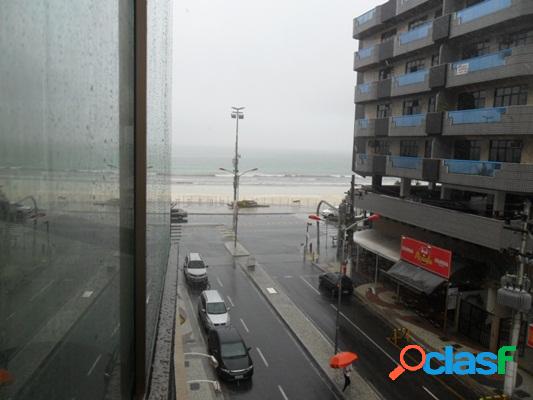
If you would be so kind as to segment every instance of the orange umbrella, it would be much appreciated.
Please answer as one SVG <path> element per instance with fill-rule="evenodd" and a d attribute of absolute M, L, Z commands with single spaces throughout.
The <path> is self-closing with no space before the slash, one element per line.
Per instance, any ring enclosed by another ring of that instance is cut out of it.
<path fill-rule="evenodd" d="M 343 368 L 351 364 L 358 359 L 358 355 L 352 352 L 341 352 L 331 357 L 330 362 L 330 367 L 335 368 Z"/>
<path fill-rule="evenodd" d="M 12 383 L 14 379 L 12 375 L 9 371 L 0 368 L 0 385 Z"/>

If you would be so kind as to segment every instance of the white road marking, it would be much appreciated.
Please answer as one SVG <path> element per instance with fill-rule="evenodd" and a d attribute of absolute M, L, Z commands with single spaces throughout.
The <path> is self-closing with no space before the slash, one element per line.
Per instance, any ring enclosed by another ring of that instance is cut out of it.
<path fill-rule="evenodd" d="M 94 292 L 92 291 L 84 291 L 84 293 L 82 295 L 83 298 L 87 298 L 91 297 Z"/>
<path fill-rule="evenodd" d="M 247 333 L 249 333 L 250 332 L 247 326 L 243 320 L 242 317 L 240 320 L 243 326 Z"/>
<path fill-rule="evenodd" d="M 438 400 L 440 399 L 434 395 L 431 391 L 424 386 L 422 386 L 422 387 L 433 399 Z"/>
<path fill-rule="evenodd" d="M 116 334 L 120 326 L 120 322 L 119 324 L 117 324 L 112 333 L 111 336 L 112 337 Z"/>
<path fill-rule="evenodd" d="M 302 276 L 300 276 L 300 279 L 304 282 L 316 293 L 320 295 L 320 294 L 319 290 L 318 290 L 313 286 Z"/>
<path fill-rule="evenodd" d="M 227 297 L 228 301 L 232 307 L 235 307 L 235 305 L 231 298 L 228 296 Z"/>
<path fill-rule="evenodd" d="M 266 288 L 267 292 L 270 294 L 277 294 L 277 291 L 273 288 Z"/>
<path fill-rule="evenodd" d="M 283 389 L 280 384 L 279 386 L 278 384 L 278 388 L 282 395 L 284 399 L 284 400 L 288 400 L 288 398 Z"/>
<path fill-rule="evenodd" d="M 40 295 L 50 287 L 55 281 L 56 280 L 53 280 L 39 290 L 35 295 L 30 298 L 30 301 L 32 301 Z"/>
<path fill-rule="evenodd" d="M 264 356 L 259 347 L 256 348 L 258 353 L 266 366 L 267 367 L 269 367 L 269 365 Z"/>
<path fill-rule="evenodd" d="M 6 321 L 10 320 L 11 318 L 15 316 L 16 312 L 14 312 L 10 314 L 6 319 Z"/>
<path fill-rule="evenodd" d="M 146 304 L 148 304 L 150 299 L 151 294 L 149 294 L 146 299 Z"/>
<path fill-rule="evenodd" d="M 291 275 L 287 275 L 283 277 L 287 279 L 293 278 L 293 276 Z"/>
<path fill-rule="evenodd" d="M 220 279 L 217 277 L 216 278 L 217 282 L 222 288 L 224 286 Z"/>
<path fill-rule="evenodd" d="M 87 373 L 87 376 L 90 376 L 92 373 L 97 364 L 101 358 L 102 354 L 99 354 L 98 356 Z"/>

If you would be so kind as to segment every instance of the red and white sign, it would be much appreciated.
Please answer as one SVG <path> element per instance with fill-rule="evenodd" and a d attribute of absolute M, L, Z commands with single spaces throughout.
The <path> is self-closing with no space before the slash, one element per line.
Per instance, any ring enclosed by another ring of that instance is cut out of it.
<path fill-rule="evenodd" d="M 452 255 L 451 251 L 422 242 L 408 237 L 402 236 L 400 258 L 410 263 L 425 269 L 444 278 L 449 279 L 451 272 L 451 265 Z"/>

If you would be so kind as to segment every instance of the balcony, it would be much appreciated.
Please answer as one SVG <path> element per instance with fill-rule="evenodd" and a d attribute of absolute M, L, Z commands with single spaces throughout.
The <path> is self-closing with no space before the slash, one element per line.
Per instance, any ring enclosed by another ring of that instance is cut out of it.
<path fill-rule="evenodd" d="M 487 108 L 446 112 L 443 125 L 443 135 L 448 136 L 477 135 L 529 135 L 533 130 L 533 106 L 512 106 L 508 107 Z"/>
<path fill-rule="evenodd" d="M 391 91 L 391 96 L 399 96 L 413 94 L 428 91 L 430 90 L 429 83 L 429 70 L 426 69 L 415 72 L 399 76 L 394 77 L 392 86 Z"/>
<path fill-rule="evenodd" d="M 365 48 L 355 52 L 354 59 L 354 70 L 357 70 L 371 66 L 378 63 L 380 61 L 379 48 L 379 44 L 374 46 Z"/>
<path fill-rule="evenodd" d="M 397 15 L 400 15 L 417 7 L 424 4 L 429 2 L 429 0 L 397 0 L 397 4 L 396 7 L 397 11 Z"/>
<path fill-rule="evenodd" d="M 519 237 L 515 235 L 509 238 L 508 231 L 504 229 L 504 221 L 480 216 L 420 202 L 402 199 L 373 192 L 359 190 L 355 197 L 355 206 L 359 209 L 367 210 L 397 221 L 412 225 L 448 236 L 486 247 L 498 250 L 509 247 L 509 241 L 515 244 L 519 244 Z"/>
<path fill-rule="evenodd" d="M 422 180 L 422 164 L 423 159 L 418 157 L 389 156 L 387 160 L 386 169 L 386 175 L 388 176 L 401 177 L 419 180 Z"/>
<path fill-rule="evenodd" d="M 426 136 L 426 114 L 417 114 L 415 115 L 408 115 L 391 117 L 391 121 L 389 129 L 389 136 L 401 137 L 422 136 Z"/>
<path fill-rule="evenodd" d="M 355 122 L 355 136 L 358 137 L 374 137 L 375 135 L 375 120 L 373 119 L 357 119 Z"/>
<path fill-rule="evenodd" d="M 433 22 L 431 21 L 419 27 L 410 31 L 397 35 L 394 46 L 394 56 L 400 55 L 432 45 L 434 43 L 432 38 L 433 28 Z"/>
<path fill-rule="evenodd" d="M 375 28 L 381 24 L 381 7 L 379 6 L 355 18 L 353 22 L 353 39 L 359 39 L 359 35 L 363 32 L 367 31 L 370 29 Z"/>
<path fill-rule="evenodd" d="M 456 62 L 449 65 L 447 83 L 447 87 L 452 87 L 466 85 L 494 80 L 530 75 L 531 73 L 531 59 L 533 59 L 533 45 L 526 45 L 503 50 L 498 52 L 483 56 Z"/>
<path fill-rule="evenodd" d="M 442 160 L 440 171 L 440 182 L 450 184 L 519 193 L 533 193 L 533 164 L 506 163 L 500 162 L 463 160 Z"/>
<path fill-rule="evenodd" d="M 450 28 L 450 36 L 451 38 L 463 35 L 509 21 L 513 19 L 533 14 L 533 2 L 530 0 L 485 0 L 483 2 L 456 12 L 452 16 Z"/>
<path fill-rule="evenodd" d="M 363 176 L 379 175 L 382 176 L 385 174 L 386 166 L 386 156 L 382 155 L 370 155 L 362 153 L 357 153 L 354 158 L 353 172 Z"/>
<path fill-rule="evenodd" d="M 376 100 L 378 97 L 378 86 L 377 82 L 369 82 L 371 83 L 366 83 L 355 86 L 355 95 L 354 99 L 356 103 Z"/>

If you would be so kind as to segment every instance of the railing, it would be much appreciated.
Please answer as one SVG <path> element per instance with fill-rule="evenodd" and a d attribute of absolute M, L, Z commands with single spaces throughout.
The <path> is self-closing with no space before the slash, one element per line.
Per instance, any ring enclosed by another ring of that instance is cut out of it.
<path fill-rule="evenodd" d="M 392 121 L 395 126 L 398 127 L 412 127 L 421 126 L 425 118 L 425 114 L 416 114 L 414 115 L 406 115 L 402 116 L 392 117 Z"/>
<path fill-rule="evenodd" d="M 512 4 L 512 0 L 486 0 L 481 3 L 475 5 L 464 9 L 455 13 L 455 17 L 459 24 L 463 24 L 494 13 L 510 7 Z"/>
<path fill-rule="evenodd" d="M 357 154 L 356 155 L 356 166 L 366 166 L 368 162 L 368 155 L 365 153 L 359 153 Z"/>
<path fill-rule="evenodd" d="M 403 86 L 420 83 L 424 82 L 429 72 L 430 71 L 426 69 L 418 71 L 395 77 L 394 79 L 398 87 L 399 86 Z"/>
<path fill-rule="evenodd" d="M 443 163 L 447 167 L 448 173 L 459 174 L 474 175 L 481 176 L 494 177 L 495 171 L 500 170 L 501 168 L 501 162 L 482 161 L 460 160 L 444 160 Z"/>
<path fill-rule="evenodd" d="M 374 46 L 372 47 L 370 47 L 359 50 L 356 54 L 358 59 L 364 59 L 370 57 L 373 53 Z"/>
<path fill-rule="evenodd" d="M 399 35 L 399 40 L 400 46 L 417 40 L 423 39 L 429 36 L 430 30 L 434 22 L 430 21 L 422 25 L 417 28 Z"/>
<path fill-rule="evenodd" d="M 422 158 L 416 157 L 394 156 L 390 156 L 391 164 L 393 168 L 412 169 L 417 170 L 421 169 L 422 165 Z"/>
<path fill-rule="evenodd" d="M 466 110 L 454 111 L 448 112 L 448 117 L 451 121 L 452 125 L 464 124 L 468 124 L 491 123 L 501 122 L 501 116 L 507 111 L 506 107 L 499 107 L 497 108 L 486 108 Z"/>
<path fill-rule="evenodd" d="M 361 25 L 373 19 L 376 13 L 376 9 L 375 8 L 367 12 L 356 18 L 356 23 L 357 25 Z"/>
<path fill-rule="evenodd" d="M 494 68 L 506 65 L 506 58 L 512 55 L 512 49 L 506 49 L 496 53 L 464 60 L 456 62 L 451 65 L 455 75 L 463 75 L 472 72 Z"/>
<path fill-rule="evenodd" d="M 359 119 L 357 120 L 356 121 L 357 127 L 363 129 L 368 129 L 369 127 L 369 119 Z"/>
<path fill-rule="evenodd" d="M 371 87 L 371 83 L 367 83 L 358 85 L 357 84 L 357 88 L 360 93 L 369 93 Z"/>

